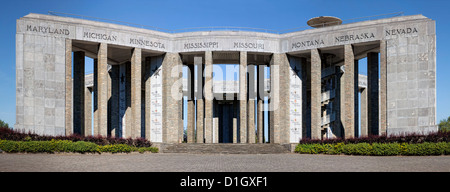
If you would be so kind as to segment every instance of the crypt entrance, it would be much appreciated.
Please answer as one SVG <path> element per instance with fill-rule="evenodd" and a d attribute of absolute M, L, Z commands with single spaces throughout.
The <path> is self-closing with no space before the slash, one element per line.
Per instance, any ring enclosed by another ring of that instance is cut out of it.
<path fill-rule="evenodd" d="M 218 143 L 233 143 L 233 139 L 235 142 L 237 138 L 238 115 L 239 117 L 238 112 L 239 104 L 236 99 L 232 100 L 214 100 L 214 118 L 213 123 L 214 123 L 213 127 L 218 129 Z"/>

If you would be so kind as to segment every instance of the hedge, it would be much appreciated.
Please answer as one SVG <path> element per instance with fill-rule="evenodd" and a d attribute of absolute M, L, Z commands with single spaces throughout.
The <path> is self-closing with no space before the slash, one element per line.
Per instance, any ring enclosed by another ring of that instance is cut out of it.
<path fill-rule="evenodd" d="M 63 140 L 69 140 L 75 142 L 79 141 L 83 141 L 97 144 L 98 145 L 120 144 L 124 144 L 136 147 L 151 147 L 153 143 L 143 138 L 138 138 L 134 139 L 128 138 L 116 138 L 112 137 L 94 136 L 82 136 L 75 134 L 67 136 L 57 136 L 39 135 L 31 132 L 27 133 L 15 130 L 5 127 L 0 127 L 0 139 L 6 140 L 17 141 L 40 141 Z"/>
<path fill-rule="evenodd" d="M 369 143 L 369 144 L 376 143 L 407 143 L 411 144 L 429 142 L 435 143 L 442 142 L 450 142 L 450 132 L 439 131 L 431 133 L 427 134 L 417 133 L 412 133 L 396 135 L 386 136 L 388 135 L 371 135 L 363 137 L 348 138 L 346 139 L 342 138 L 322 139 L 314 139 L 304 138 L 299 141 L 300 144 L 333 144 L 342 143 L 346 144 Z"/>
<path fill-rule="evenodd" d="M 423 156 L 426 155 L 450 155 L 450 142 L 439 142 L 435 143 L 431 142 L 426 142 L 422 143 L 417 143 L 413 144 L 405 143 L 366 143 L 346 144 L 342 143 L 328 144 L 298 144 L 296 147 L 295 152 L 303 154 L 335 154 L 358 155 L 367 155 L 382 156 L 405 155 Z"/>
<path fill-rule="evenodd" d="M 154 152 L 158 152 L 158 148 L 152 147 L 137 147 L 124 144 L 120 144 L 98 145 L 92 142 L 78 141 L 74 142 L 69 140 L 55 140 L 53 139 L 49 141 L 22 141 L 0 140 L 0 149 L 8 153 L 24 152 L 31 153 L 47 153 L 64 152 L 87 153 L 100 153 L 104 152 L 117 153 L 127 153 L 135 151 L 142 153 L 146 151 Z"/>

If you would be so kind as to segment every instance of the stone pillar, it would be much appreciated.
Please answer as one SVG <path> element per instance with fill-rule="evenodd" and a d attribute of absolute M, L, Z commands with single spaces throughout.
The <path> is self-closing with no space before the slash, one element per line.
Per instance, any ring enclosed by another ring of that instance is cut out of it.
<path fill-rule="evenodd" d="M 213 117 L 213 136 L 212 143 L 219 143 L 219 118 L 217 117 Z M 217 109 L 212 109 L 215 110 Z"/>
<path fill-rule="evenodd" d="M 212 51 L 205 51 L 205 84 L 204 88 L 205 98 L 204 102 L 205 108 L 205 114 L 204 112 L 205 120 L 204 131 L 205 139 L 205 143 L 212 143 L 213 141 L 213 97 L 212 88 L 213 84 L 212 75 L 213 70 L 212 66 L 213 62 L 212 57 Z"/>
<path fill-rule="evenodd" d="M 368 100 L 367 104 L 368 108 L 368 134 L 373 135 L 379 135 L 379 89 L 378 82 L 379 84 L 378 73 L 379 69 L 378 64 L 378 53 L 374 52 L 369 52 L 367 55 L 367 94 Z"/>
<path fill-rule="evenodd" d="M 247 67 L 248 73 L 248 113 L 247 111 L 248 117 L 247 116 L 248 126 L 248 143 L 255 143 L 255 99 L 257 95 L 256 91 L 255 78 L 256 73 L 255 66 L 256 65 L 251 65 Z"/>
<path fill-rule="evenodd" d="M 195 113 L 194 94 L 194 79 L 195 81 L 194 74 L 194 65 L 187 65 L 188 67 L 188 75 L 187 79 L 188 81 L 188 85 L 187 114 L 187 142 L 190 143 L 194 143 L 195 141 Z"/>
<path fill-rule="evenodd" d="M 108 94 L 107 93 L 107 80 L 108 76 L 107 65 L 107 43 L 100 43 L 98 51 L 97 62 L 97 73 L 96 77 L 97 85 L 97 119 L 94 118 L 95 122 L 98 126 L 98 133 L 96 134 L 103 136 L 107 136 L 107 102 L 108 104 L 107 98 Z"/>
<path fill-rule="evenodd" d="M 289 143 L 290 136 L 289 129 L 289 104 L 290 78 L 289 74 L 290 70 L 289 63 L 287 56 L 284 52 L 279 54 L 273 54 L 270 64 L 270 75 L 271 87 L 269 103 L 269 107 L 270 115 L 269 119 L 270 125 L 270 143 Z"/>
<path fill-rule="evenodd" d="M 361 92 L 361 100 L 360 104 L 361 108 L 360 112 L 361 126 L 361 132 L 360 136 L 363 137 L 364 137 L 368 136 L 367 121 L 367 89 L 362 89 Z"/>
<path fill-rule="evenodd" d="M 379 88 L 380 93 L 379 94 L 380 100 L 380 104 L 379 108 L 380 112 L 380 116 L 379 121 L 380 121 L 379 134 L 383 135 L 386 134 L 387 126 L 387 65 L 386 44 L 386 40 L 381 40 L 380 43 L 380 79 L 379 83 L 380 90 Z"/>
<path fill-rule="evenodd" d="M 263 99 L 258 99 L 257 102 L 257 129 L 258 143 L 263 143 L 263 141 L 264 135 L 263 137 L 264 131 L 263 133 L 264 125 L 264 120 L 263 116 L 264 114 L 263 103 Z"/>
<path fill-rule="evenodd" d="M 238 96 L 240 109 L 239 112 L 240 118 L 239 122 L 240 132 L 240 143 L 247 143 L 247 76 L 246 78 L 247 70 L 247 52 L 245 51 L 241 51 L 240 54 L 240 58 L 239 79 L 239 98 Z"/>
<path fill-rule="evenodd" d="M 85 95 L 84 100 L 84 111 L 85 109 L 84 116 L 84 132 L 83 136 L 91 136 L 92 134 L 92 92 L 90 88 L 86 87 L 85 86 L 84 93 Z"/>
<path fill-rule="evenodd" d="M 255 100 L 253 99 L 249 99 L 248 104 L 248 120 L 247 118 L 248 124 L 248 130 L 247 135 L 248 139 L 248 143 L 255 143 Z"/>
<path fill-rule="evenodd" d="M 73 133 L 80 135 L 84 135 L 84 112 L 85 78 L 85 53 L 81 51 L 76 51 L 78 52 L 74 52 L 73 71 Z"/>
<path fill-rule="evenodd" d="M 311 93 L 311 129 L 311 138 L 314 139 L 321 139 L 321 59 L 320 54 L 318 49 L 312 49 L 311 52 L 311 65 L 309 73 L 310 73 Z"/>
<path fill-rule="evenodd" d="M 131 125 L 131 137 L 133 138 L 137 138 L 141 137 L 141 87 L 142 75 L 141 71 L 142 67 L 141 60 L 141 49 L 139 48 L 134 48 L 132 52 L 131 63 L 131 100 L 132 120 L 133 118 Z"/>
<path fill-rule="evenodd" d="M 354 120 L 355 116 L 354 109 L 355 90 L 354 85 L 355 87 L 354 76 L 355 75 L 354 68 L 354 57 L 353 48 L 351 44 L 346 44 L 348 45 L 344 45 L 344 68 L 345 72 L 342 76 L 343 82 L 343 86 L 341 90 L 343 92 L 341 100 L 343 105 L 344 105 L 341 109 L 341 121 L 343 125 L 344 129 L 344 138 L 353 138 L 355 134 L 355 124 Z"/>
<path fill-rule="evenodd" d="M 182 113 L 182 61 L 180 55 L 177 53 L 166 53 L 162 63 L 162 95 L 163 117 L 163 142 L 168 143 L 178 143 L 182 141 L 182 130 L 183 128 Z"/>
<path fill-rule="evenodd" d="M 194 63 L 197 67 L 197 92 L 196 96 L 197 102 L 197 118 L 196 123 L 197 143 L 204 143 L 204 109 L 203 88 L 203 64 L 202 57 L 194 57 Z"/>
<path fill-rule="evenodd" d="M 72 40 L 70 39 L 66 39 L 65 56 L 65 109 L 65 135 L 67 136 L 73 134 L 73 129 L 72 110 Z"/>

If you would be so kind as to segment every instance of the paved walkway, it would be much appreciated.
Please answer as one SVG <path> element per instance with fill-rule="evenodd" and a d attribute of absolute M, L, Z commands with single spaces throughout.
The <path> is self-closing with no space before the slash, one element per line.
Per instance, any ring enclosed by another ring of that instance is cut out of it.
<path fill-rule="evenodd" d="M 139 172 L 176 171 L 201 172 L 205 171 L 216 172 L 224 171 L 228 172 L 293 172 L 338 171 L 336 172 L 347 171 L 365 172 L 378 171 L 386 172 L 395 171 L 405 172 L 424 171 L 437 171 L 450 172 L 450 156 L 430 156 L 420 157 L 400 156 L 386 157 L 364 156 L 324 155 L 282 154 L 263 154 L 253 155 L 231 154 L 170 154 L 166 153 L 150 154 L 151 153 L 141 154 L 136 153 L 128 154 L 12 154 L 0 153 L 0 172 L 9 171 L 16 172 L 33 171 L 93 171 L 97 172 L 110 171 L 114 172 L 121 171 Z"/>

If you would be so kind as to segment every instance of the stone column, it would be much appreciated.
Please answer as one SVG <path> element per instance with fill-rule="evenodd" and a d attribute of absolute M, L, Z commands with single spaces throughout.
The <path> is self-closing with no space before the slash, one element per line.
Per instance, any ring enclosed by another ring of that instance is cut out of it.
<path fill-rule="evenodd" d="M 202 57 L 194 57 L 194 63 L 197 67 L 197 92 L 196 96 L 197 102 L 197 119 L 196 121 L 197 143 L 204 143 L 204 109 L 203 88 L 203 64 Z"/>
<path fill-rule="evenodd" d="M 195 141 L 195 113 L 194 94 L 194 65 L 187 65 L 188 67 L 188 78 L 187 76 L 188 83 L 188 87 L 187 114 L 187 142 L 190 143 L 194 143 Z"/>
<path fill-rule="evenodd" d="M 270 143 L 289 143 L 290 138 L 289 127 L 289 104 L 290 78 L 289 74 L 290 70 L 289 63 L 286 53 L 282 53 L 278 54 L 274 53 L 271 60 L 270 75 L 271 87 L 269 105 L 270 117 Z"/>
<path fill-rule="evenodd" d="M 368 136 L 367 121 L 367 89 L 362 89 L 361 92 L 361 100 L 360 104 L 361 108 L 360 112 L 361 126 L 361 137 L 363 137 Z"/>
<path fill-rule="evenodd" d="M 212 143 L 219 143 L 219 118 L 217 117 L 213 117 L 213 136 Z M 217 109 L 212 109 L 215 110 Z"/>
<path fill-rule="evenodd" d="M 212 51 L 205 51 L 205 84 L 204 88 L 205 98 L 204 102 L 205 108 L 205 114 L 204 112 L 205 120 L 204 131 L 205 139 L 205 143 L 212 143 L 213 141 L 213 130 L 212 132 L 213 126 L 213 99 L 212 88 L 213 84 L 212 75 L 213 70 L 212 66 L 213 62 L 212 57 Z"/>
<path fill-rule="evenodd" d="M 255 100 L 253 99 L 248 101 L 248 120 L 247 118 L 248 124 L 248 130 L 247 135 L 248 139 L 248 143 L 255 143 L 255 107 Z"/>
<path fill-rule="evenodd" d="M 311 65 L 309 73 L 310 73 L 311 81 L 310 79 L 311 87 L 311 123 L 311 138 L 314 139 L 321 139 L 321 59 L 320 54 L 318 49 L 312 49 L 311 52 Z"/>
<path fill-rule="evenodd" d="M 73 134 L 73 129 L 72 110 L 72 40 L 70 39 L 66 39 L 65 58 L 65 110 L 65 135 L 67 136 Z"/>
<path fill-rule="evenodd" d="M 84 112 L 85 78 L 85 53 L 81 51 L 76 51 L 78 52 L 74 52 L 73 71 L 73 133 L 80 135 L 84 135 Z"/>
<path fill-rule="evenodd" d="M 245 51 L 241 51 L 240 54 L 240 58 L 239 79 L 239 97 L 238 97 L 240 105 L 240 111 L 239 109 L 240 119 L 239 123 L 240 131 L 240 143 L 247 143 L 247 76 L 246 78 L 247 70 L 247 52 Z"/>
<path fill-rule="evenodd" d="M 354 70 L 354 57 L 353 48 L 351 44 L 346 44 L 348 45 L 344 45 L 344 68 L 345 72 L 342 76 L 343 81 L 343 85 L 342 89 L 343 92 L 341 100 L 344 105 L 341 109 L 341 120 L 344 127 L 344 138 L 353 138 L 355 134 L 355 124 L 354 120 L 355 116 L 354 109 L 355 90 L 354 85 L 355 87 L 354 78 L 355 73 Z"/>
<path fill-rule="evenodd" d="M 85 96 L 84 105 L 84 111 L 85 109 L 84 116 L 84 132 L 83 136 L 91 136 L 92 134 L 92 92 L 90 88 L 86 87 L 85 86 L 84 92 Z"/>
<path fill-rule="evenodd" d="M 264 114 L 263 103 L 263 99 L 258 99 L 257 102 L 257 129 L 258 143 L 263 143 L 263 141 L 264 135 L 263 137 L 264 131 L 263 133 L 264 125 L 264 120 L 263 116 Z"/>
<path fill-rule="evenodd" d="M 380 81 L 379 83 L 380 91 L 379 95 L 380 99 L 380 104 L 379 108 L 380 112 L 380 116 L 379 121 L 380 121 L 379 134 L 384 135 L 382 134 L 386 134 L 387 124 L 387 69 L 386 40 L 381 40 L 380 43 Z"/>
<path fill-rule="evenodd" d="M 182 132 L 183 127 L 182 114 L 182 80 L 181 82 L 182 74 L 182 61 L 180 55 L 177 53 L 166 53 L 162 63 L 162 97 L 163 115 L 163 142 L 168 143 L 178 143 L 182 141 Z"/>
<path fill-rule="evenodd" d="M 251 65 L 247 67 L 248 73 L 248 113 L 247 111 L 248 117 L 247 116 L 248 126 L 248 143 L 255 143 L 255 99 L 257 95 L 256 91 L 255 78 L 256 73 L 255 66 L 256 65 Z"/>
<path fill-rule="evenodd" d="M 141 61 L 141 49 L 139 48 L 135 48 L 132 52 L 131 63 L 131 100 L 132 120 L 133 118 L 131 125 L 131 137 L 133 138 L 137 138 L 141 137 L 141 85 L 142 77 L 141 68 L 142 70 Z"/>
<path fill-rule="evenodd" d="M 378 64 L 378 53 L 374 52 L 369 52 L 367 55 L 367 94 L 368 100 L 367 104 L 368 108 L 368 133 L 371 135 L 379 135 L 379 98 L 378 73 L 379 69 Z"/>
<path fill-rule="evenodd" d="M 96 77 L 97 83 L 97 119 L 94 119 L 98 126 L 98 135 L 107 136 L 107 102 L 108 104 L 107 98 L 108 94 L 107 93 L 107 80 L 108 76 L 107 65 L 107 43 L 100 43 L 98 51 L 97 62 L 97 73 Z"/>

